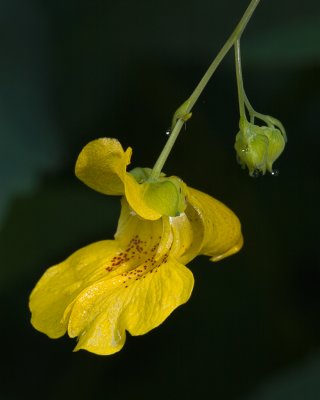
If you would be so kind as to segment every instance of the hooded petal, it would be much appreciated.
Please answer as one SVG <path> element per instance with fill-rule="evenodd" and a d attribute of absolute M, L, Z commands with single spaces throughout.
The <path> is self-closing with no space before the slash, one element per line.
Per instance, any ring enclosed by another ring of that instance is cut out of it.
<path fill-rule="evenodd" d="M 88 186 L 95 190 L 104 194 L 113 195 L 120 195 L 124 194 L 124 182 L 126 174 L 126 167 L 130 162 L 132 151 L 130 147 L 124 152 L 123 148 L 118 140 L 110 138 L 101 138 L 90 142 L 82 149 L 82 150 L 77 159 L 75 170 L 76 176 Z"/>
<path fill-rule="evenodd" d="M 102 355 L 112 354 L 120 350 L 125 342 L 125 333 L 126 329 L 131 335 L 142 335 L 161 324 L 175 308 L 184 303 L 189 299 L 193 286 L 193 274 L 185 267 L 170 257 L 160 265 L 139 278 L 130 281 L 114 278 L 100 281 L 83 291 L 77 298 L 72 308 L 68 330 L 69 335 L 73 337 L 78 336 L 79 340 L 75 350 L 84 349 Z"/>
<path fill-rule="evenodd" d="M 117 253 L 121 252 L 118 244 L 114 241 L 101 241 L 80 249 L 63 262 L 48 269 L 41 278 L 32 292 L 30 298 L 29 306 L 32 313 L 31 324 L 38 330 L 46 334 L 52 338 L 57 338 L 63 335 L 66 331 L 68 321 L 64 319 L 65 310 L 80 292 L 89 285 L 98 280 L 105 277 L 109 272 L 108 268 Z"/>
<path fill-rule="evenodd" d="M 156 181 L 151 181 L 137 182 L 137 171 L 134 174 L 128 173 L 125 179 L 125 195 L 132 209 L 143 218 L 149 220 L 155 220 L 160 218 L 163 216 L 176 216 L 185 211 L 186 205 L 185 199 L 187 194 L 187 187 L 183 181 L 176 177 L 161 177 Z"/>
<path fill-rule="evenodd" d="M 125 195 L 128 202 L 133 210 L 141 217 L 147 220 L 151 220 L 151 221 L 159 219 L 162 216 L 160 212 L 152 207 L 153 206 L 148 205 L 145 199 L 147 196 L 148 184 L 138 183 L 132 175 L 128 173 L 125 178 Z"/>
<path fill-rule="evenodd" d="M 192 222 L 195 232 L 197 232 L 197 239 L 195 243 L 198 248 L 199 254 L 210 256 L 212 261 L 217 261 L 233 254 L 239 251 L 243 244 L 243 238 L 241 232 L 241 227 L 240 222 L 236 215 L 227 207 L 219 201 L 202 192 L 189 188 L 189 196 L 188 200 L 198 217 L 193 216 Z"/>

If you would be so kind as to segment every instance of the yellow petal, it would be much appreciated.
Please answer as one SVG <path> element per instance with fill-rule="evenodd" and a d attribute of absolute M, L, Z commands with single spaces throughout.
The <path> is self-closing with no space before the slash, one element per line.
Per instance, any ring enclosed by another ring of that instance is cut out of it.
<path fill-rule="evenodd" d="M 185 199 L 187 194 L 187 187 L 182 180 L 174 176 L 170 177 L 161 177 L 156 181 L 137 182 L 137 180 L 142 173 L 147 171 L 147 169 L 135 168 L 134 174 L 128 173 L 125 179 L 125 195 L 132 209 L 143 218 L 149 220 L 154 220 L 158 219 L 162 216 L 177 216 L 184 211 L 186 207 L 186 203 Z"/>
<path fill-rule="evenodd" d="M 211 257 L 211 261 L 217 261 L 233 254 L 239 251 L 243 244 L 243 238 L 241 232 L 241 227 L 240 222 L 236 215 L 227 207 L 219 201 L 202 192 L 189 188 L 189 196 L 188 200 L 190 204 L 196 212 L 199 218 L 192 222 L 194 224 L 194 228 L 202 238 L 202 243 L 198 253 L 200 253 Z M 197 244 L 199 247 L 199 239 Z M 200 227 L 202 224 L 202 230 Z"/>
<path fill-rule="evenodd" d="M 124 256 L 132 261 L 131 267 L 135 267 L 137 265 L 153 257 L 156 261 L 169 252 L 172 242 L 172 237 L 171 228 L 168 217 L 164 217 L 154 221 L 149 221 L 141 218 L 134 213 L 129 206 L 125 198 L 122 198 L 121 205 L 121 212 L 115 237 L 120 246 L 124 249 Z"/>
<path fill-rule="evenodd" d="M 146 193 L 148 186 L 143 184 L 139 184 L 131 174 L 127 173 L 125 179 L 125 195 L 132 209 L 139 215 L 143 218 L 147 220 L 156 220 L 161 218 L 162 214 L 157 210 L 148 205 L 145 201 Z"/>
<path fill-rule="evenodd" d="M 118 244 L 114 241 L 101 241 L 85 247 L 72 254 L 68 259 L 57 265 L 48 269 L 41 278 L 32 292 L 30 298 L 29 306 L 32 313 L 31 324 L 38 330 L 46 334 L 53 339 L 61 336 L 66 332 L 67 322 L 64 317 L 65 310 L 78 294 L 86 287 L 96 281 L 109 275 L 110 277 L 110 266 L 115 255 L 121 251 Z"/>
<path fill-rule="evenodd" d="M 171 217 L 170 220 L 171 230 L 173 235 L 173 239 L 171 247 L 170 252 L 180 263 L 186 264 L 194 258 L 198 254 L 197 250 L 190 258 L 191 252 L 191 247 L 193 247 L 196 239 L 196 232 L 193 232 L 193 226 L 187 215 L 183 212 L 180 216 L 176 217 Z"/>
<path fill-rule="evenodd" d="M 200 255 L 204 240 L 204 225 L 201 217 L 199 214 L 191 204 L 188 204 L 187 208 L 185 212 L 185 217 L 189 223 L 189 228 L 184 220 L 185 227 L 182 231 L 178 228 L 176 231 L 175 227 L 175 223 L 176 219 L 172 222 L 174 235 L 176 238 L 179 233 L 184 236 L 184 240 L 181 236 L 180 243 L 184 243 L 183 251 L 179 253 L 178 261 L 183 264 L 187 264 L 197 256 Z"/>
<path fill-rule="evenodd" d="M 99 192 L 110 195 L 122 195 L 124 192 L 124 181 L 126 173 L 126 167 L 130 162 L 132 151 L 130 147 L 125 152 L 118 140 L 110 138 L 101 138 L 90 142 L 83 148 L 77 159 L 75 170 L 76 176 L 88 186 Z"/>
<path fill-rule="evenodd" d="M 120 350 L 125 342 L 125 333 L 126 329 L 131 335 L 142 335 L 161 324 L 171 313 L 174 309 L 188 300 L 193 289 L 193 275 L 186 267 L 169 257 L 164 263 L 139 278 L 129 281 L 116 277 L 98 282 L 82 292 L 77 298 L 73 306 L 67 333 L 72 337 L 78 336 L 79 340 L 75 350 L 84 349 L 102 355 L 112 354 Z"/>

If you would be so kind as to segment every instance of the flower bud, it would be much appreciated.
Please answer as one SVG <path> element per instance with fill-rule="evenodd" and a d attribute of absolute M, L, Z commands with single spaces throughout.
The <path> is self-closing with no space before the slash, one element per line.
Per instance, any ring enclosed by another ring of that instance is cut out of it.
<path fill-rule="evenodd" d="M 241 119 L 239 124 L 240 130 L 236 136 L 235 146 L 234 146 L 237 153 L 238 160 L 243 168 L 247 167 L 249 171 L 250 176 L 254 176 L 258 172 L 264 175 L 267 169 L 270 173 L 273 173 L 272 166 L 274 162 L 281 154 L 285 146 L 285 139 L 282 132 L 278 128 L 267 126 L 261 126 L 255 125 L 243 119 Z"/>

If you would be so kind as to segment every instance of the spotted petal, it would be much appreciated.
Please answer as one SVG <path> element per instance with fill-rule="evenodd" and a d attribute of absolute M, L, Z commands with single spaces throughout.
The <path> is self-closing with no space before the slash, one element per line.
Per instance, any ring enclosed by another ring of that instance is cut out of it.
<path fill-rule="evenodd" d="M 174 255 L 178 255 L 182 244 L 179 239 L 186 239 L 186 234 L 182 237 L 174 233 L 168 217 L 153 221 L 144 220 L 133 214 L 126 200 L 122 199 L 122 209 L 115 240 L 98 242 L 79 250 L 62 263 L 47 270 L 31 294 L 30 307 L 32 314 L 32 323 L 35 328 L 54 338 L 60 337 L 67 331 L 70 337 L 78 337 L 79 341 L 76 350 L 85 349 L 100 354 L 111 354 L 121 349 L 125 340 L 125 331 L 129 331 L 132 335 L 142 335 L 162 323 L 174 309 L 188 300 L 193 289 L 193 275 L 185 266 L 176 261 Z M 184 216 L 175 218 L 177 224 L 180 219 L 180 226 L 186 222 L 190 232 L 190 225 Z M 185 243 L 190 243 L 191 238 L 189 235 Z"/>
<path fill-rule="evenodd" d="M 160 325 L 171 313 L 174 309 L 188 300 L 193 289 L 193 275 L 187 268 L 173 259 L 169 258 L 166 263 L 161 264 L 157 269 L 146 274 L 143 278 L 129 282 L 125 285 L 116 278 L 100 281 L 83 291 L 77 298 L 72 308 L 68 330 L 69 335 L 73 337 L 78 336 L 79 340 L 75 350 L 84 349 L 102 355 L 112 354 L 120 350 L 124 346 L 126 329 L 132 335 L 141 335 Z"/>

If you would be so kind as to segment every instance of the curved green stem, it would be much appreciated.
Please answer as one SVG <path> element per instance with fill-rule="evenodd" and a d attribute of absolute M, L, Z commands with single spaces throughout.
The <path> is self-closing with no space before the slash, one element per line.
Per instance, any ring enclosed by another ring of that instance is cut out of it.
<path fill-rule="evenodd" d="M 251 0 L 249 5 L 238 24 L 232 33 L 211 64 L 192 94 L 189 99 L 189 104 L 186 110 L 186 113 L 190 113 L 190 112 L 210 79 L 213 74 L 223 59 L 234 44 L 235 42 L 241 35 L 249 21 L 253 13 L 261 0 Z"/>
<path fill-rule="evenodd" d="M 246 119 L 245 104 L 245 99 L 247 99 L 246 95 L 245 94 L 243 83 L 242 70 L 241 63 L 240 42 L 240 38 L 238 38 L 235 42 L 234 46 L 235 50 L 235 56 L 236 74 L 237 86 L 238 96 L 239 106 L 240 118 Z"/>
<path fill-rule="evenodd" d="M 287 142 L 287 137 L 285 129 L 282 123 L 277 119 L 268 115 L 265 115 L 256 111 L 251 104 L 246 95 L 245 90 L 243 93 L 245 106 L 247 109 L 249 113 L 250 117 L 250 123 L 254 123 L 255 118 L 257 118 L 266 123 L 268 127 L 274 128 L 274 127 L 278 128 L 281 132 L 286 142 Z"/>
<path fill-rule="evenodd" d="M 250 19 L 260 0 L 251 0 L 249 5 L 238 24 L 215 58 L 189 98 L 178 108 L 174 115 L 172 125 L 173 128 L 171 134 L 158 159 L 153 168 L 150 179 L 154 179 L 158 178 L 176 140 L 184 123 L 191 117 L 191 111 L 208 82 L 223 59 L 235 42 L 241 35 Z"/>

